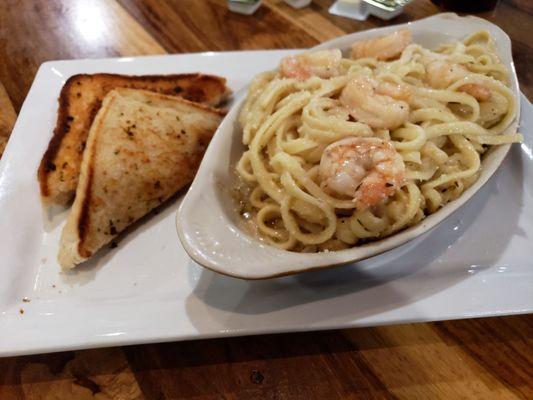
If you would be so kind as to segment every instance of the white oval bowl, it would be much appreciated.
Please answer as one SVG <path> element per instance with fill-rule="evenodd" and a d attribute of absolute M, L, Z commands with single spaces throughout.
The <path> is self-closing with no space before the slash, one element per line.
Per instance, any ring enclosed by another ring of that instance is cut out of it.
<path fill-rule="evenodd" d="M 176 221 L 179 238 L 189 256 L 200 265 L 223 274 L 246 279 L 263 279 L 356 262 L 386 252 L 412 240 L 433 228 L 449 216 L 466 202 L 482 187 L 498 168 L 509 151 L 510 145 L 496 146 L 484 156 L 479 179 L 458 198 L 415 225 L 386 238 L 341 251 L 314 253 L 297 253 L 278 249 L 267 244 L 250 235 L 244 230 L 231 190 L 235 183 L 234 167 L 244 150 L 242 142 L 242 132 L 238 124 L 238 116 L 246 95 L 241 93 L 218 129 L 205 155 L 195 179 L 179 208 Z M 350 34 L 319 45 L 315 49 L 334 48 L 347 49 L 357 40 L 383 35 L 407 26 L 412 30 L 414 42 L 433 49 L 439 44 L 462 39 L 479 30 L 488 30 L 496 43 L 498 53 L 502 62 L 509 68 L 511 87 L 519 106 L 519 89 L 512 57 L 510 38 L 501 29 L 489 22 L 476 17 L 460 17 L 452 13 L 444 13 L 414 22 Z M 508 130 L 516 130 L 519 111 L 517 117 Z"/>

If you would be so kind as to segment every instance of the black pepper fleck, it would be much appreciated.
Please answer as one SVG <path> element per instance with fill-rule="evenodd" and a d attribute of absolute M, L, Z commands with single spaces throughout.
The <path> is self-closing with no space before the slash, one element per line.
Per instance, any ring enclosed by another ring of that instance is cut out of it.
<path fill-rule="evenodd" d="M 114 225 L 112 220 L 109 220 L 109 230 L 111 235 L 116 235 L 117 233 L 117 231 Z"/>

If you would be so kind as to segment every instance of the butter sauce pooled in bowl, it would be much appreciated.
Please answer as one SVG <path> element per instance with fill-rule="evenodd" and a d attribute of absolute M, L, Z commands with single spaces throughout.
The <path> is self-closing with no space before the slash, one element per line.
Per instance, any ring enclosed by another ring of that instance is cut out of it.
<path fill-rule="evenodd" d="M 226 274 L 250 279 L 277 276 L 365 259 L 396 247 L 424 233 L 444 219 L 471 197 L 495 171 L 509 150 L 509 144 L 522 139 L 516 131 L 518 89 L 513 67 L 508 37 L 498 28 L 483 20 L 443 14 L 411 24 L 349 35 L 319 46 L 318 50 L 285 58 L 280 62 L 279 70 L 260 74 L 252 82 L 247 97 L 234 106 L 220 127 L 201 167 L 197 177 L 179 211 L 178 232 L 187 252 L 200 264 Z M 244 188 L 239 198 L 246 221 L 236 211 L 236 204 L 229 192 L 239 185 Z M 207 217 L 194 210 L 193 204 L 215 217 L 208 229 L 203 226 Z M 215 189 L 208 189 L 208 182 L 215 183 Z M 253 229 L 242 229 L 243 221 Z M 234 177 L 235 164 L 239 183 Z"/>

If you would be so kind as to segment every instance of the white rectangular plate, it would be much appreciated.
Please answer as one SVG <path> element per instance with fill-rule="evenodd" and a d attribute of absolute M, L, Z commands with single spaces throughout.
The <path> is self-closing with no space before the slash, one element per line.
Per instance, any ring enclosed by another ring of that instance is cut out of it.
<path fill-rule="evenodd" d="M 61 86 L 70 75 L 77 73 L 110 72 L 129 74 L 161 74 L 199 71 L 227 77 L 229 85 L 235 92 L 246 86 L 254 74 L 275 67 L 280 58 L 291 51 L 262 51 L 254 52 L 211 53 L 119 59 L 60 61 L 43 64 L 26 99 L 0 167 L 0 356 L 139 343 L 276 332 L 313 330 L 532 312 L 533 307 L 533 113 L 531 105 L 522 98 L 522 130 L 526 142 L 515 146 L 496 175 L 470 202 L 427 235 L 401 248 L 356 265 L 266 281 L 242 281 L 205 270 L 190 260 L 177 239 L 174 222 L 178 199 L 150 218 L 143 220 L 120 241 L 118 248 L 105 250 L 92 261 L 72 272 L 61 274 L 56 259 L 59 236 L 66 214 L 61 214 L 51 220 L 40 204 L 36 176 L 37 166 L 50 138 L 56 119 L 57 99 Z"/>

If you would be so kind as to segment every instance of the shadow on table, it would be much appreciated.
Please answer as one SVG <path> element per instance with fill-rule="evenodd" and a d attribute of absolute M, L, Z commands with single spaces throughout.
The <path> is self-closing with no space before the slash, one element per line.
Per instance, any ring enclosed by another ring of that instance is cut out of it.
<path fill-rule="evenodd" d="M 229 277 L 203 269 L 198 273 L 199 267 L 191 261 L 189 269 L 194 290 L 187 300 L 187 312 L 191 321 L 200 332 L 260 329 L 267 332 L 281 326 L 292 327 L 304 326 L 309 329 L 338 326 L 376 314 L 384 313 L 431 296 L 469 277 L 470 264 L 463 259 L 465 249 L 455 260 L 453 248 L 470 229 L 485 229 L 491 223 L 477 217 L 487 207 L 501 206 L 502 199 L 496 198 L 499 193 L 512 197 L 517 202 L 517 207 L 508 207 L 503 218 L 497 222 L 498 240 L 483 245 L 483 249 L 472 247 L 475 264 L 493 265 L 514 235 L 519 233 L 518 220 L 523 201 L 523 178 L 522 153 L 516 145 L 498 172 L 469 202 L 431 231 L 407 246 L 407 250 L 397 249 L 399 256 L 391 261 L 388 253 L 360 263 L 286 277 L 260 281 L 247 281 Z M 439 267 L 440 257 L 445 253 L 454 260 Z M 480 218 L 493 218 L 488 210 Z M 335 298 L 335 302 L 324 301 Z M 506 178 L 512 176 L 512 182 Z"/>

